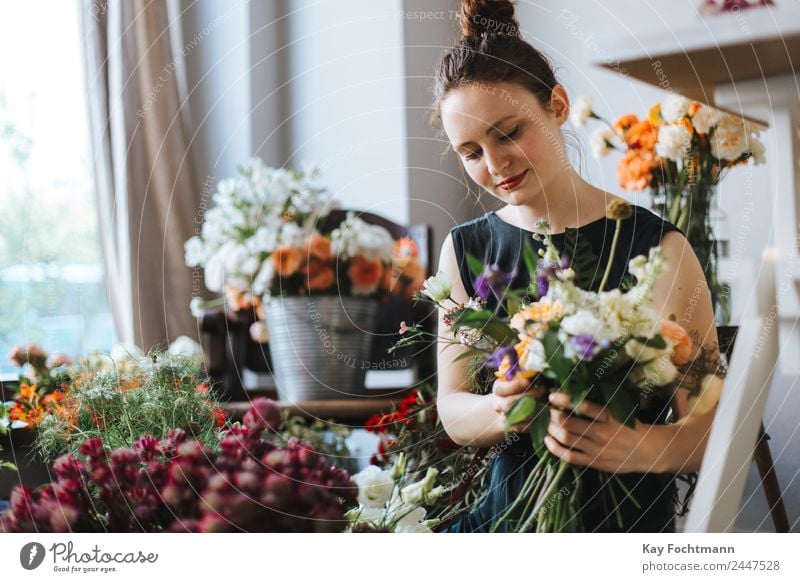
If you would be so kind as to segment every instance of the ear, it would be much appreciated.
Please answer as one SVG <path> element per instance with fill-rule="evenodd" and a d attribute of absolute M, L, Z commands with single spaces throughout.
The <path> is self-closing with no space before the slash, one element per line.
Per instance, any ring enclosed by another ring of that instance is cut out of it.
<path fill-rule="evenodd" d="M 569 98 L 566 91 L 562 85 L 556 84 L 551 93 L 550 110 L 554 115 L 557 122 L 560 126 L 569 119 L 570 107 Z"/>

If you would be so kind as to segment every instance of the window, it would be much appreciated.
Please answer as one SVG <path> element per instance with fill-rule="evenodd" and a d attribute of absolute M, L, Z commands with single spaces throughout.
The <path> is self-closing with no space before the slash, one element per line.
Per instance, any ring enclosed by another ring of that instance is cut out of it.
<path fill-rule="evenodd" d="M 14 345 L 36 343 L 50 353 L 61 352 L 73 357 L 96 349 L 109 350 L 115 339 L 104 282 L 94 198 L 80 33 L 78 3 L 50 0 L 46 2 L 16 2 L 5 5 L 0 25 L 0 122 L 0 302 L 0 375 L 16 370 L 5 356 Z"/>

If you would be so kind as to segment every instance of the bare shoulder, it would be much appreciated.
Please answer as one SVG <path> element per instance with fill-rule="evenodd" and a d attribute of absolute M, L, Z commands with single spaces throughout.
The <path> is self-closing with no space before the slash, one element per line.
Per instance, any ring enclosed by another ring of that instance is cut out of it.
<path fill-rule="evenodd" d="M 461 278 L 458 262 L 452 238 L 452 234 L 448 234 L 444 240 L 440 252 L 438 269 L 453 283 L 453 289 L 451 293 L 452 298 L 458 303 L 463 303 L 467 301 L 468 297 Z"/>

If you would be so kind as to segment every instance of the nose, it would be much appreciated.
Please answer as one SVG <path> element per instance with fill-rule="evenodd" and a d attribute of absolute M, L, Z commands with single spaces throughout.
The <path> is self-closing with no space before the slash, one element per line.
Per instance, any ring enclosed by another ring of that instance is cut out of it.
<path fill-rule="evenodd" d="M 489 172 L 494 176 L 504 176 L 510 164 L 510 159 L 508 155 L 498 148 L 487 149 L 484 151 L 484 158 Z"/>

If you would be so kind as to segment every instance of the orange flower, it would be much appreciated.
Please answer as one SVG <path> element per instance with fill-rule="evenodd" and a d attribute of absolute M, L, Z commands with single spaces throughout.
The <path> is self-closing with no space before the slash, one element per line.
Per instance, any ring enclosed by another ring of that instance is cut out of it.
<path fill-rule="evenodd" d="M 695 101 L 693 102 L 692 102 L 688 110 L 689 117 L 690 116 L 694 116 L 701 107 L 701 103 Z"/>
<path fill-rule="evenodd" d="M 314 235 L 308 240 L 307 253 L 309 257 L 324 260 L 328 260 L 332 258 L 331 241 L 329 238 L 319 235 Z"/>
<path fill-rule="evenodd" d="M 613 128 L 616 133 L 624 137 L 631 126 L 635 124 L 639 121 L 637 116 L 633 114 L 626 114 L 617 119 L 617 120 L 614 124 Z"/>
<path fill-rule="evenodd" d="M 658 130 L 647 120 L 642 120 L 632 125 L 625 136 L 626 143 L 632 148 L 638 148 L 642 149 L 653 150 L 657 141 L 658 135 Z"/>
<path fill-rule="evenodd" d="M 383 266 L 381 262 L 377 260 L 373 261 L 367 260 L 362 256 L 358 256 L 352 263 L 348 270 L 348 274 L 351 280 L 354 294 L 369 294 L 375 291 L 383 276 Z"/>
<path fill-rule="evenodd" d="M 623 189 L 635 191 L 641 191 L 648 187 L 652 181 L 653 177 L 652 173 L 655 166 L 654 154 L 651 151 L 643 149 L 628 151 L 624 157 L 620 160 L 617 169 L 618 177 L 620 185 Z"/>
<path fill-rule="evenodd" d="M 690 134 L 692 136 L 695 132 L 692 122 L 688 118 L 684 117 L 680 119 L 678 123 L 686 127 Z"/>
<path fill-rule="evenodd" d="M 313 269 L 309 268 L 307 282 L 308 289 L 314 291 L 323 291 L 328 289 L 335 283 L 335 274 L 333 269 L 329 264 L 325 264 Z"/>
<path fill-rule="evenodd" d="M 19 390 L 19 396 L 24 399 L 31 400 L 39 396 L 36 393 L 38 388 L 36 384 L 31 385 L 25 384 L 21 384 Z"/>
<path fill-rule="evenodd" d="M 280 247 L 275 250 L 271 257 L 277 274 L 282 277 L 288 277 L 297 272 L 300 267 L 302 262 L 302 258 L 300 250 L 295 247 Z"/>
<path fill-rule="evenodd" d="M 667 320 L 661 320 L 659 333 L 673 344 L 673 348 L 672 361 L 677 365 L 682 365 L 687 363 L 691 360 L 693 352 L 693 347 L 691 339 L 683 327 L 673 321 Z"/>

